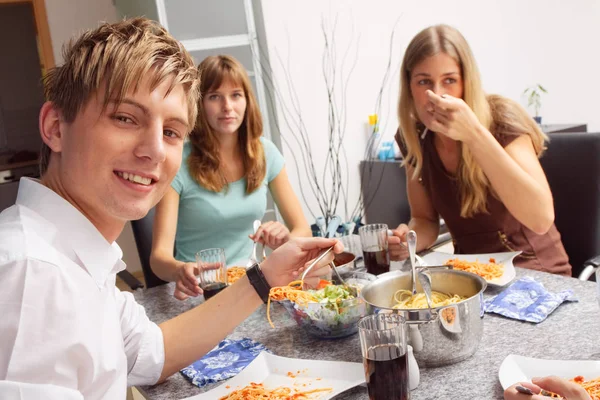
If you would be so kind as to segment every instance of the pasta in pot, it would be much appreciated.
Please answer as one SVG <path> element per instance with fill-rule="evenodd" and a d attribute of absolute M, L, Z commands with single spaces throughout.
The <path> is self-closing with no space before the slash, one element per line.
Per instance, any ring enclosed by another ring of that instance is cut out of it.
<path fill-rule="evenodd" d="M 413 296 L 412 291 L 402 289 L 395 292 L 393 299 L 395 303 L 393 306 L 394 309 L 423 309 L 429 307 L 424 293 L 418 293 Z M 440 307 L 454 304 L 466 299 L 467 298 L 457 295 L 451 295 L 436 291 L 432 291 L 431 296 L 432 307 Z"/>

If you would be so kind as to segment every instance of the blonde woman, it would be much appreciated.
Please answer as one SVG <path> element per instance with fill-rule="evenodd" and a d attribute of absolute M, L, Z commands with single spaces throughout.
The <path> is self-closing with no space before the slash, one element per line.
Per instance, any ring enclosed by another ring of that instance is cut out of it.
<path fill-rule="evenodd" d="M 273 143 L 262 137 L 262 118 L 245 68 L 231 56 L 209 56 L 198 66 L 201 76 L 199 111 L 196 126 L 184 148 L 182 165 L 170 188 L 156 209 L 151 260 L 152 269 L 162 280 L 177 281 L 176 298 L 183 299 L 201 294 L 196 279 L 195 252 L 209 248 L 224 248 L 228 265 L 246 264 L 254 241 L 259 241 L 274 250 L 294 236 L 311 236 L 310 228 L 303 214 L 301 206 L 289 182 L 282 155 Z M 264 217 L 267 201 L 267 190 L 271 193 L 285 221 L 285 225 L 278 222 L 268 222 L 262 225 L 254 236 L 253 221 Z"/>
<path fill-rule="evenodd" d="M 395 229 L 390 248 L 391 259 L 406 259 L 406 252 L 400 244 L 409 228 L 418 233 L 418 251 L 433 245 L 439 231 L 439 216 L 444 219 L 452 235 L 456 253 L 485 253 L 520 250 L 522 254 L 515 261 L 517 266 L 567 275 L 571 275 L 571 267 L 554 222 L 554 212 L 552 194 L 538 159 L 544 148 L 545 136 L 524 109 L 514 101 L 497 95 L 486 95 L 483 91 L 477 66 L 469 46 L 463 36 L 454 28 L 444 25 L 428 27 L 414 37 L 407 49 L 402 63 L 399 108 L 400 127 L 395 138 L 403 151 L 407 177 L 407 189 L 411 210 L 411 221 Z"/>

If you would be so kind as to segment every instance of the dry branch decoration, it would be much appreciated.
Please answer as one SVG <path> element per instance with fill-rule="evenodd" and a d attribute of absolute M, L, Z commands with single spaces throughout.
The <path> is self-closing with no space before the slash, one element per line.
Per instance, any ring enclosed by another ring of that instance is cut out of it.
<path fill-rule="evenodd" d="M 322 63 L 322 72 L 328 107 L 327 117 L 328 123 L 324 129 L 327 135 L 327 151 L 321 171 L 316 165 L 313 148 L 307 128 L 304 122 L 307 118 L 303 113 L 291 73 L 290 57 L 285 63 L 277 50 L 275 56 L 283 74 L 285 86 L 275 80 L 272 70 L 266 63 L 261 62 L 262 75 L 267 89 L 266 94 L 269 108 L 274 111 L 278 105 L 281 111 L 273 121 L 275 126 L 270 128 L 279 133 L 281 140 L 292 150 L 291 154 L 298 177 L 300 195 L 312 217 L 322 225 L 327 225 L 336 216 L 342 213 L 346 230 L 352 232 L 356 223 L 360 224 L 365 209 L 377 192 L 383 173 L 377 177 L 371 176 L 367 184 L 377 185 L 370 198 L 364 199 L 362 194 L 354 201 L 348 198 L 349 180 L 357 175 L 349 171 L 348 160 L 344 145 L 347 119 L 347 94 L 354 69 L 359 58 L 358 45 L 360 37 L 355 37 L 354 27 L 352 23 L 349 43 L 340 59 L 337 49 L 336 37 L 340 34 L 338 27 L 338 15 L 331 23 L 322 17 L 321 29 L 324 40 Z M 394 34 L 399 21 L 397 21 L 390 36 L 388 61 L 375 104 L 374 114 L 381 115 L 383 95 L 389 90 L 389 81 L 392 76 L 392 62 Z M 364 154 L 364 158 L 369 160 L 374 148 L 379 147 L 378 135 L 370 134 Z M 308 200 L 312 196 L 316 201 L 318 209 L 310 208 Z M 261 60 L 265 59 L 265 52 L 260 48 L 252 50 L 260 52 Z M 288 50 L 292 48 L 288 34 Z M 374 131 L 380 127 L 376 124 L 371 127 Z"/>

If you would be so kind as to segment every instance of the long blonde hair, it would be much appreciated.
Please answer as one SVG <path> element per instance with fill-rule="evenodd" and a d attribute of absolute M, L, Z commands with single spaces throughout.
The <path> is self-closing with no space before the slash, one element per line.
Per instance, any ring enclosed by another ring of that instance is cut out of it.
<path fill-rule="evenodd" d="M 406 50 L 401 67 L 400 86 L 400 95 L 398 109 L 400 125 L 400 136 L 407 151 L 404 163 L 414 167 L 413 179 L 417 179 L 420 175 L 423 164 L 423 156 L 419 136 L 422 125 L 418 119 L 410 86 L 411 74 L 414 68 L 425 59 L 440 53 L 446 54 L 453 58 L 460 67 L 463 84 L 463 100 L 473 111 L 483 126 L 495 135 L 511 135 L 528 134 L 532 139 L 535 151 L 539 156 L 543 150 L 545 136 L 534 121 L 518 103 L 503 97 L 495 95 L 486 96 L 483 90 L 479 71 L 471 50 L 466 40 L 458 30 L 446 25 L 436 25 L 424 29 L 413 38 Z M 488 213 L 486 202 L 488 191 L 492 189 L 488 180 L 480 166 L 476 163 L 470 150 L 461 144 L 461 157 L 458 168 L 457 175 L 461 204 L 461 216 L 466 219 L 480 212 Z"/>
<path fill-rule="evenodd" d="M 197 123 L 190 136 L 192 151 L 188 159 L 188 164 L 191 176 L 202 186 L 211 191 L 219 192 L 227 188 L 228 184 L 222 169 L 218 135 L 210 126 L 202 102 L 202 97 L 212 90 L 217 90 L 226 80 L 243 88 L 246 99 L 246 109 L 244 119 L 238 131 L 238 141 L 242 155 L 245 175 L 247 181 L 246 192 L 251 193 L 260 187 L 266 174 L 266 165 L 264 149 L 260 139 L 263 130 L 262 117 L 247 74 L 244 67 L 234 58 L 226 55 L 210 56 L 203 60 L 198 67 L 201 77 L 200 91 L 201 97 L 199 102 Z"/>

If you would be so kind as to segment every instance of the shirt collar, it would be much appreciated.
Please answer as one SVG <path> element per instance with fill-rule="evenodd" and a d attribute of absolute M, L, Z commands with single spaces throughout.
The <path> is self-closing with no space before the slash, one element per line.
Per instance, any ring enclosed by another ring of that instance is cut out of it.
<path fill-rule="evenodd" d="M 89 220 L 69 202 L 52 190 L 42 184 L 37 180 L 21 177 L 16 204 L 32 210 L 55 226 L 60 236 L 60 241 L 73 250 L 80 262 L 92 277 L 98 286 L 103 286 L 109 274 L 116 273 L 126 268 L 122 260 L 122 251 L 116 242 L 109 243 Z"/>

